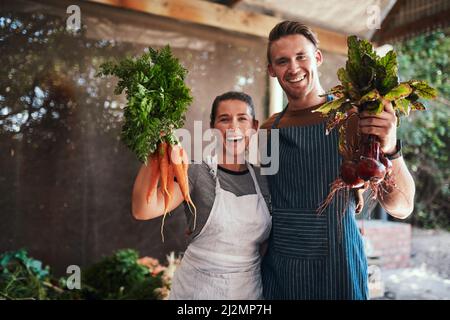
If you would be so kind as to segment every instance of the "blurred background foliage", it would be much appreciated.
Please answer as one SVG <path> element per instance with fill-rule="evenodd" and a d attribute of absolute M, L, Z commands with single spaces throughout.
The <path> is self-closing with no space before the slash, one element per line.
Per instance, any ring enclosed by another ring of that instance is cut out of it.
<path fill-rule="evenodd" d="M 414 213 L 409 219 L 413 225 L 426 228 L 442 228 L 450 231 L 449 202 L 449 168 L 448 164 L 449 154 L 448 144 L 449 140 L 450 98 L 449 62 L 450 42 L 449 34 L 450 28 L 419 36 L 393 45 L 398 54 L 399 70 L 400 77 L 406 79 L 417 79 L 426 80 L 439 91 L 439 97 L 433 101 L 427 103 L 427 112 L 415 112 L 407 119 L 403 119 L 399 132 L 399 136 L 404 142 L 404 157 L 414 177 L 416 184 L 416 198 Z"/>

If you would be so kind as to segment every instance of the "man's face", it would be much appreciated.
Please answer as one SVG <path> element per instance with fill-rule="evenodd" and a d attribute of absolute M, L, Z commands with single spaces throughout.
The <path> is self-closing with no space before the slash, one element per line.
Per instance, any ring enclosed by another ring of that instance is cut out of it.
<path fill-rule="evenodd" d="M 318 76 L 318 67 L 322 62 L 322 54 L 305 36 L 296 34 L 283 37 L 273 42 L 270 49 L 271 61 L 268 67 L 269 74 L 273 77 L 277 77 L 281 86 L 291 100 L 296 100 L 305 97 L 319 85 Z"/>

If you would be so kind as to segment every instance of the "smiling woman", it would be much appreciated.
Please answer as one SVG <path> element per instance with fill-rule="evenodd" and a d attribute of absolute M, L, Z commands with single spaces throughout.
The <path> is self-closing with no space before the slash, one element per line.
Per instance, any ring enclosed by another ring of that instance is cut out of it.
<path fill-rule="evenodd" d="M 251 134 L 258 128 L 258 123 L 254 118 L 254 106 L 251 97 L 242 92 L 228 92 L 217 97 L 214 101 L 211 113 L 211 126 L 218 131 L 221 138 L 217 147 L 224 158 L 231 161 L 220 162 L 216 157 L 208 157 L 200 164 L 191 164 L 188 171 L 190 196 L 197 207 L 197 223 L 193 221 L 189 210 L 185 205 L 185 211 L 189 227 L 190 242 L 181 263 L 174 276 L 170 299 L 262 299 L 262 292 L 260 268 L 261 255 L 260 250 L 270 233 L 271 219 L 268 207 L 268 191 L 267 184 L 259 170 L 246 162 L 236 162 L 244 155 Z M 133 194 L 134 215 L 140 219 L 152 219 L 162 214 L 163 200 L 161 185 L 158 189 L 158 195 L 153 196 L 149 202 L 144 201 L 148 184 L 151 179 L 152 172 L 151 164 L 142 166 L 136 179 Z M 172 199 L 172 208 L 179 206 L 183 199 L 177 191 Z M 174 188 L 179 191 L 177 180 Z"/>

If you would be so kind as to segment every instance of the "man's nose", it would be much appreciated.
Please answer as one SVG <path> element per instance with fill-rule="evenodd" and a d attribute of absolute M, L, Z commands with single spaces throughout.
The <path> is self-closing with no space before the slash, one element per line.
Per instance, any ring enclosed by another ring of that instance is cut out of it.
<path fill-rule="evenodd" d="M 290 60 L 288 67 L 288 72 L 292 74 L 296 74 L 298 72 L 299 68 L 299 64 L 297 60 L 295 59 L 291 59 L 293 60 Z"/>

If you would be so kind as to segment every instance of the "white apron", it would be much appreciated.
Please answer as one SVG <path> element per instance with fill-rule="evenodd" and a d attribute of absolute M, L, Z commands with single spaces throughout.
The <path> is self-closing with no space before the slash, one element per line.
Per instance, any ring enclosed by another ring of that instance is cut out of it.
<path fill-rule="evenodd" d="M 253 168 L 247 165 L 255 186 L 256 194 L 237 196 L 231 192 L 221 189 L 219 180 L 217 176 L 217 164 L 215 160 L 208 164 L 216 181 L 216 194 L 214 203 L 208 219 L 202 230 L 190 243 L 174 275 L 169 300 L 250 300 L 262 299 L 262 286 L 260 266 L 261 258 L 259 251 L 261 243 L 269 237 L 271 226 L 271 217 L 265 201 L 261 193 Z"/>

